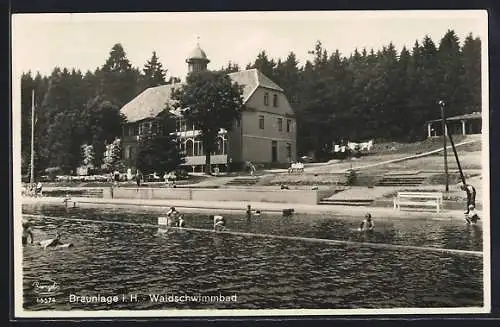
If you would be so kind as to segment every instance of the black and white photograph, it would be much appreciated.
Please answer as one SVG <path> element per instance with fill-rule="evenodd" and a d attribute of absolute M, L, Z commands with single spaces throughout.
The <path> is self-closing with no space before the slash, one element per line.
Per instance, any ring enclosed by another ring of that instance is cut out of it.
<path fill-rule="evenodd" d="M 15 14 L 11 15 L 12 99 L 14 316 L 20 318 L 302 316 L 489 313 L 491 309 L 488 45 L 488 14 L 486 10 L 396 10 L 392 11 L 298 11 L 63 13 Z"/>

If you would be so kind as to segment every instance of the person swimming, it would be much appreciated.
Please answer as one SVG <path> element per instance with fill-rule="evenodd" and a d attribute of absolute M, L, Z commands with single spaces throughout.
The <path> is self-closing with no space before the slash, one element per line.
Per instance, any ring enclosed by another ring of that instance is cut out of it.
<path fill-rule="evenodd" d="M 30 238 L 30 243 L 33 244 L 34 242 L 33 231 L 32 233 L 31 223 L 27 221 L 25 222 L 23 222 L 22 227 L 23 227 L 22 238 L 22 244 L 24 245 L 28 244 L 28 238 Z"/>
<path fill-rule="evenodd" d="M 365 215 L 365 219 L 361 222 L 359 229 L 361 231 L 373 231 L 374 227 L 374 223 L 373 221 L 370 213 L 366 213 Z"/>
<path fill-rule="evenodd" d="M 213 225 L 214 231 L 222 231 L 226 229 L 226 222 L 224 217 L 219 215 L 212 215 L 210 216 L 213 220 Z"/>
<path fill-rule="evenodd" d="M 475 210 L 475 206 L 471 204 L 468 207 L 468 213 L 465 213 L 465 219 L 468 225 L 469 224 L 473 223 L 476 224 L 478 220 L 480 220 L 479 216 Z"/>
<path fill-rule="evenodd" d="M 45 248 L 50 247 L 54 247 L 59 246 L 64 244 L 60 241 L 60 238 L 61 236 L 59 232 L 57 232 L 55 238 L 44 240 L 39 242 L 40 246 L 44 247 Z"/>

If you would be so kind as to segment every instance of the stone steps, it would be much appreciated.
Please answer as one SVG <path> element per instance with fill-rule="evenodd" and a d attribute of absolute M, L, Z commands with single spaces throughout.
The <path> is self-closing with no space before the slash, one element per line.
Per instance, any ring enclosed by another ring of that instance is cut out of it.
<path fill-rule="evenodd" d="M 397 177 L 392 176 L 388 177 L 385 177 L 376 184 L 376 186 L 416 186 L 420 185 L 424 182 L 426 178 L 425 177 L 411 176 L 399 176 Z"/>
<path fill-rule="evenodd" d="M 332 205 L 351 206 L 368 206 L 372 204 L 374 200 L 370 199 L 324 199 L 320 201 L 319 202 L 320 205 Z"/>
<path fill-rule="evenodd" d="M 225 185 L 241 185 L 243 186 L 254 185 L 259 182 L 259 178 L 257 177 L 239 177 L 241 178 L 236 178 L 226 183 Z"/>

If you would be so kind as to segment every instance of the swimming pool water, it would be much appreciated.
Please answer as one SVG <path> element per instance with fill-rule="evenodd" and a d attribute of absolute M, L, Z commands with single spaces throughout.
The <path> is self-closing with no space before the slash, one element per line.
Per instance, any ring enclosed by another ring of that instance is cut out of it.
<path fill-rule="evenodd" d="M 35 246 L 25 246 L 23 252 L 23 293 L 24 308 L 30 310 L 50 310 L 165 309 L 173 308 L 312 309 L 483 306 L 483 257 L 406 249 L 383 249 L 314 243 L 302 241 L 183 231 L 174 231 L 159 234 L 157 228 L 138 226 L 43 219 L 35 219 L 35 240 L 52 237 L 57 229 L 62 232 L 62 240 L 74 243 L 74 247 L 67 249 L 41 249 Z M 398 220 L 375 217 L 376 232 L 369 234 L 356 232 L 359 221 L 344 217 L 296 215 L 288 218 L 265 214 L 248 222 L 243 214 L 226 215 L 228 228 L 235 231 L 394 244 L 425 246 L 478 251 L 482 250 L 482 226 L 469 226 L 457 221 L 414 220 Z M 155 224 L 159 214 L 157 210 L 110 208 L 80 208 L 69 210 L 51 206 L 23 206 L 23 213 L 102 220 Z M 237 295 L 237 301 L 209 303 L 189 302 L 174 302 L 160 303 L 151 301 L 150 295 Z M 138 295 L 138 302 L 127 302 L 86 304 L 69 302 L 69 295 Z M 56 303 L 36 303 L 37 295 L 31 283 L 40 278 L 56 280 L 60 287 L 54 296 Z M 185 214 L 185 220 L 189 227 L 210 229 L 212 223 L 206 214 Z"/>

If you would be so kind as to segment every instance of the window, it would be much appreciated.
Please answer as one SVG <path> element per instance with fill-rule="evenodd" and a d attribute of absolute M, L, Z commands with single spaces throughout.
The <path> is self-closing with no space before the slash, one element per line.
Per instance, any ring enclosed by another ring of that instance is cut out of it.
<path fill-rule="evenodd" d="M 259 127 L 260 129 L 264 129 L 264 117 L 263 115 L 259 115 Z"/>
<path fill-rule="evenodd" d="M 125 147 L 124 155 L 125 159 L 129 159 L 130 157 L 130 146 L 126 146 L 128 147 Z"/>
<path fill-rule="evenodd" d="M 131 148 L 130 146 L 129 153 L 129 159 L 131 160 L 135 160 L 136 158 L 136 147 L 132 146 Z"/>
<path fill-rule="evenodd" d="M 283 131 L 283 120 L 282 118 L 278 118 L 277 120 L 278 126 L 278 131 L 281 132 Z"/>
<path fill-rule="evenodd" d="M 267 106 L 269 105 L 269 94 L 266 92 L 264 95 L 264 105 Z"/>
<path fill-rule="evenodd" d="M 289 162 L 291 162 L 292 158 L 292 147 L 290 143 L 287 143 L 286 147 L 287 153 L 287 157 Z"/>
<path fill-rule="evenodd" d="M 203 156 L 204 154 L 202 143 L 202 141 L 197 137 L 194 142 L 194 151 L 193 155 L 196 156 Z"/>
<path fill-rule="evenodd" d="M 217 139 L 217 146 L 216 150 L 214 154 L 219 155 L 223 155 L 225 150 L 224 147 L 225 139 L 221 136 L 220 135 Z"/>
<path fill-rule="evenodd" d="M 186 156 L 193 156 L 193 141 L 190 139 L 189 139 L 185 142 Z"/>
<path fill-rule="evenodd" d="M 274 107 L 278 107 L 278 98 L 277 94 L 274 94 L 273 97 L 273 105 Z"/>
<path fill-rule="evenodd" d="M 287 132 L 291 132 L 292 122 L 290 119 L 287 119 Z"/>

